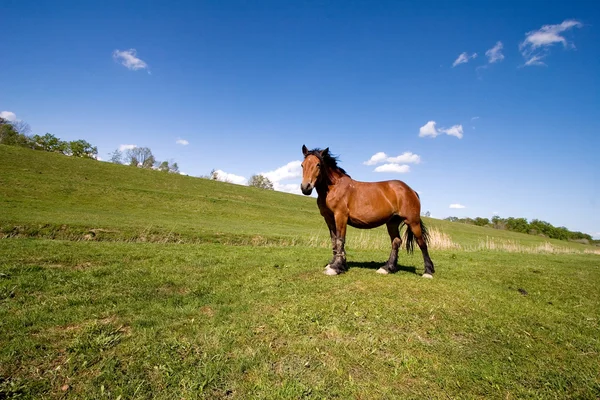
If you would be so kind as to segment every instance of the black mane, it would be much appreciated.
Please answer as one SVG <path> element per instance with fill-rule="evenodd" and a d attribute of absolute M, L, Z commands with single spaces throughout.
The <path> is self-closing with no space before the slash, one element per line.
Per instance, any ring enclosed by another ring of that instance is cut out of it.
<path fill-rule="evenodd" d="M 313 155 L 317 157 L 325 166 L 331 170 L 340 172 L 345 175 L 350 176 L 346 171 L 337 164 L 340 159 L 336 156 L 331 155 L 329 152 L 325 152 L 325 156 L 322 156 L 323 149 L 316 148 L 309 151 L 308 152 L 305 157 L 309 155 Z"/>

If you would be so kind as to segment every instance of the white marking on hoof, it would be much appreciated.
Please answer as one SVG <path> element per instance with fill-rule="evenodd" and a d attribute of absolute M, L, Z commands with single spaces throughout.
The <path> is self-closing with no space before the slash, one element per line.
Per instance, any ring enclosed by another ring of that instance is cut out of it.
<path fill-rule="evenodd" d="M 432 279 L 433 277 L 432 275 L 428 273 L 425 273 L 421 276 L 424 278 Z"/>
<path fill-rule="evenodd" d="M 325 267 L 325 269 L 330 268 L 330 264 L 327 264 Z"/>
<path fill-rule="evenodd" d="M 329 267 L 329 264 L 323 273 L 330 276 L 338 275 L 338 272 L 335 270 Z"/>
<path fill-rule="evenodd" d="M 383 268 L 379 268 L 376 272 L 379 274 L 385 274 L 383 275 L 389 274 L 389 271 L 388 271 L 382 267 Z"/>

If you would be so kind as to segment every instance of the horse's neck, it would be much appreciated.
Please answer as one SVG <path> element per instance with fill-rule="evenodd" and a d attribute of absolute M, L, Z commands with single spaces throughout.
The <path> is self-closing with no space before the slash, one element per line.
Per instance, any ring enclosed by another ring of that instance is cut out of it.
<path fill-rule="evenodd" d="M 329 185 L 322 183 L 323 184 L 318 184 L 315 188 L 317 192 L 318 197 L 321 198 L 326 198 L 329 191 Z"/>
<path fill-rule="evenodd" d="M 343 177 L 348 176 L 337 170 L 329 170 L 325 179 L 323 179 L 316 185 L 316 189 L 319 196 L 326 196 L 329 191 L 329 187 L 337 184 Z"/>

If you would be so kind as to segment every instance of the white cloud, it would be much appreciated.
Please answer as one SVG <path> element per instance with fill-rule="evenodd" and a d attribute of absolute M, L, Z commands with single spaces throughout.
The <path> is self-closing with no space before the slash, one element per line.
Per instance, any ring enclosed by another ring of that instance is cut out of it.
<path fill-rule="evenodd" d="M 134 49 L 130 49 L 122 51 L 118 50 L 115 50 L 112 55 L 114 60 L 120 63 L 128 69 L 133 70 L 148 69 L 148 65 L 144 61 L 137 57 L 137 51 Z"/>
<path fill-rule="evenodd" d="M 454 204 L 450 204 L 449 208 L 454 209 L 462 209 L 466 208 L 466 206 L 456 203 Z"/>
<path fill-rule="evenodd" d="M 261 172 L 260 175 L 262 175 L 269 179 L 273 184 L 274 190 L 284 192 L 296 194 L 302 194 L 300 190 L 300 182 L 294 183 L 282 183 L 282 181 L 300 178 L 302 175 L 301 161 L 298 160 L 292 161 L 283 166 L 271 171 L 265 172 Z"/>
<path fill-rule="evenodd" d="M 460 54 L 457 59 L 453 62 L 452 67 L 456 67 L 456 66 L 461 64 L 466 63 L 471 59 L 473 59 L 477 57 L 477 53 L 474 53 L 470 55 L 466 52 L 464 52 Z"/>
<path fill-rule="evenodd" d="M 549 48 L 555 44 L 562 43 L 563 48 L 575 48 L 574 44 L 568 42 L 566 38 L 560 34 L 574 28 L 580 28 L 584 25 L 580 22 L 575 20 L 564 20 L 561 24 L 549 25 L 544 25 L 538 30 L 527 32 L 524 40 L 519 45 L 519 49 L 526 61 L 524 66 L 530 66 L 534 65 L 543 66 L 547 65 L 542 61 L 549 53 Z"/>
<path fill-rule="evenodd" d="M 446 129 L 440 129 L 439 131 L 443 133 L 446 133 L 447 135 L 454 136 L 460 139 L 463 137 L 463 129 L 462 125 L 455 125 L 450 128 Z"/>
<path fill-rule="evenodd" d="M 413 163 L 417 164 L 421 162 L 420 156 L 411 152 L 404 152 L 404 153 L 398 156 L 394 157 L 389 157 L 387 160 L 388 162 L 401 164 L 404 163 Z"/>
<path fill-rule="evenodd" d="M 534 55 L 536 56 L 532 56 L 526 61 L 525 66 L 531 66 L 535 65 L 542 66 L 546 66 L 546 64 L 545 63 L 541 61 L 545 56 L 546 55 Z"/>
<path fill-rule="evenodd" d="M 409 165 L 389 164 L 383 164 L 383 165 L 376 167 L 374 171 L 377 172 L 389 172 L 402 173 L 406 173 L 410 171 L 410 167 Z"/>
<path fill-rule="evenodd" d="M 379 152 L 374 155 L 367 161 L 362 164 L 369 165 L 373 165 L 386 161 L 387 157 L 386 153 L 382 152 Z"/>
<path fill-rule="evenodd" d="M 277 182 L 278 183 L 273 183 L 274 190 L 293 194 L 302 195 L 302 194 L 299 183 L 290 183 L 284 184 Z"/>
<path fill-rule="evenodd" d="M 240 176 L 220 170 L 216 170 L 215 172 L 217 176 L 217 180 L 236 184 L 241 185 L 246 185 L 247 181 L 246 177 Z"/>
<path fill-rule="evenodd" d="M 138 146 L 134 144 L 121 144 L 119 147 L 119 151 L 123 152 L 123 151 L 136 148 Z"/>
<path fill-rule="evenodd" d="M 0 117 L 10 122 L 16 122 L 17 120 L 16 114 L 12 112 L 8 111 L 3 111 L 1 112 L 0 113 Z"/>
<path fill-rule="evenodd" d="M 472 117 L 471 120 L 472 121 L 476 120 L 480 118 L 479 116 L 475 116 L 477 117 Z"/>
<path fill-rule="evenodd" d="M 435 121 L 428 121 L 425 125 L 420 128 L 419 132 L 419 136 L 422 137 L 430 136 L 435 137 L 439 134 L 435 127 L 436 123 Z"/>
<path fill-rule="evenodd" d="M 190 142 L 184 139 L 178 139 L 176 142 L 176 144 L 181 144 L 179 145 L 187 146 L 189 143 Z"/>
<path fill-rule="evenodd" d="M 430 136 L 434 138 L 441 134 L 445 133 L 445 134 L 456 137 L 460 139 L 463 137 L 463 129 L 462 125 L 455 125 L 447 129 L 443 128 L 437 129 L 435 121 L 428 121 L 425 125 L 420 128 L 419 133 L 419 137 L 425 137 Z"/>
<path fill-rule="evenodd" d="M 261 173 L 261 175 L 266 176 L 272 183 L 279 182 L 283 180 L 298 178 L 302 176 L 301 161 L 296 160 L 289 163 L 275 170 Z"/>
<path fill-rule="evenodd" d="M 504 59 L 504 55 L 502 53 L 503 45 L 501 41 L 498 41 L 494 47 L 486 51 L 485 55 L 488 57 L 488 62 L 491 63 L 495 63 L 503 60 Z"/>
<path fill-rule="evenodd" d="M 374 155 L 367 161 L 362 164 L 369 165 L 373 165 L 385 162 L 393 163 L 397 164 L 408 163 L 420 163 L 420 156 L 411 152 L 406 152 L 398 156 L 394 157 L 389 157 L 385 152 L 379 152 Z"/>

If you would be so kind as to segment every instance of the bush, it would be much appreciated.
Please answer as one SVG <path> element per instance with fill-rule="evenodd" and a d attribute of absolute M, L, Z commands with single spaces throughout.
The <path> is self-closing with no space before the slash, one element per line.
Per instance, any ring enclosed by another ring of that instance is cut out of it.
<path fill-rule="evenodd" d="M 272 182 L 267 178 L 262 175 L 258 174 L 260 175 L 252 175 L 248 183 L 248 186 L 255 187 L 268 190 L 274 190 L 274 188 Z"/>

